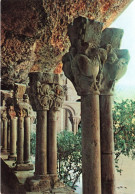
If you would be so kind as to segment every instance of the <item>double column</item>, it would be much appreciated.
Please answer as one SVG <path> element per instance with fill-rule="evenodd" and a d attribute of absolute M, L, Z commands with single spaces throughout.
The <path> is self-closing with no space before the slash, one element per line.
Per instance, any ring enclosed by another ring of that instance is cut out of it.
<path fill-rule="evenodd" d="M 56 181 L 58 181 L 57 172 L 57 111 L 62 107 L 62 103 L 64 98 L 64 90 L 62 86 L 60 84 L 60 79 L 59 75 L 55 74 L 47 73 L 36 72 L 35 74 L 34 72 L 29 74 L 30 81 L 29 85 L 30 85 L 29 97 L 33 108 L 37 113 L 37 118 L 36 141 L 36 149 L 35 174 L 36 180 L 38 177 L 38 184 L 41 185 L 40 190 L 44 190 L 49 189 L 53 186 L 54 188 L 55 182 Z M 37 187 L 33 185 L 30 189 L 32 191 L 37 191 Z M 41 184 L 42 180 L 46 186 L 46 188 L 42 188 L 42 184 Z M 31 182 L 29 185 L 33 184 Z"/>
<path fill-rule="evenodd" d="M 30 163 L 30 134 L 31 128 L 30 117 L 33 111 L 31 105 L 29 104 L 29 100 L 27 94 L 24 94 L 23 97 L 23 101 L 16 104 L 16 109 L 18 118 L 17 127 L 17 159 L 16 170 L 33 170 L 33 164 Z"/>
<path fill-rule="evenodd" d="M 113 145 L 113 134 L 112 111 L 111 104 L 112 100 L 111 93 L 113 90 L 115 81 L 121 78 L 126 71 L 129 58 L 128 50 L 119 50 L 120 43 L 123 32 L 119 29 L 105 29 L 102 33 L 102 24 L 82 17 L 79 17 L 74 20 L 73 24 L 69 25 L 68 34 L 71 42 L 71 46 L 68 53 L 63 57 L 63 70 L 67 78 L 69 78 L 72 82 L 77 92 L 81 97 L 81 111 L 82 133 L 82 167 L 83 189 L 83 194 L 115 194 L 114 173 L 114 165 L 113 154 L 114 150 Z M 100 135 L 100 128 L 101 130 L 101 138 Z M 99 93 L 100 94 L 100 100 L 99 101 Z M 101 149 L 101 155 L 99 154 Z"/>
<path fill-rule="evenodd" d="M 99 100 L 99 91 L 97 83 L 97 77 L 99 72 L 100 66 L 100 61 L 99 48 L 98 48 L 101 36 L 102 24 L 98 22 L 92 21 L 82 17 L 79 17 L 74 20 L 73 24 L 69 26 L 68 30 L 68 34 L 71 42 L 71 46 L 68 53 L 63 57 L 63 70 L 67 78 L 69 78 L 72 82 L 76 90 L 78 95 L 81 96 L 81 112 L 82 134 L 82 167 L 83 189 L 83 194 L 101 194 L 101 171 L 100 148 L 100 131 Z"/>

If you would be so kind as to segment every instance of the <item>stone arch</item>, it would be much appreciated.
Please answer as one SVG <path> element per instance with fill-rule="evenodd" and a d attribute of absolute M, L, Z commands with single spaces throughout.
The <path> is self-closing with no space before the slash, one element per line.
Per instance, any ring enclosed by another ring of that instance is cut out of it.
<path fill-rule="evenodd" d="M 78 130 L 78 126 L 80 119 L 77 115 L 77 113 L 73 107 L 71 105 L 67 104 L 63 104 L 62 108 L 66 110 L 68 111 L 66 112 L 68 112 L 70 116 L 69 119 L 72 125 L 72 130 L 74 133 L 75 135 Z"/>
<path fill-rule="evenodd" d="M 75 115 L 75 111 L 74 108 L 67 104 L 63 104 L 62 108 L 67 110 L 72 117 L 76 116 Z"/>

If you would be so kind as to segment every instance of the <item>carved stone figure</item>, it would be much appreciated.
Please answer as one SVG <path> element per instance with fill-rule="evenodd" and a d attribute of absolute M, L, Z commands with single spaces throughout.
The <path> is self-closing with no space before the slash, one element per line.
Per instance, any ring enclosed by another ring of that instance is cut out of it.
<path fill-rule="evenodd" d="M 128 63 L 130 58 L 128 50 L 124 49 L 119 49 L 121 41 L 122 36 L 123 34 L 123 30 L 119 29 L 109 28 L 110 29 L 105 29 L 102 34 L 101 45 L 102 46 L 107 49 L 107 59 L 104 65 L 103 70 L 103 77 L 102 77 L 100 89 L 101 93 L 108 94 L 112 94 L 114 89 L 115 82 L 119 80 L 126 72 Z M 111 35 L 113 36 L 110 36 Z"/>
<path fill-rule="evenodd" d="M 60 110 L 58 109 L 62 108 L 62 106 L 64 99 L 65 93 L 64 89 L 61 85 L 58 85 L 54 86 L 54 92 L 55 96 L 54 97 L 54 101 L 53 106 L 55 110 Z"/>
<path fill-rule="evenodd" d="M 29 94 L 32 106 L 35 111 L 40 110 L 49 110 L 52 106 L 56 108 L 61 107 L 64 95 L 64 89 L 63 87 L 59 85 L 59 75 L 43 73 L 30 73 L 30 85 Z"/>
<path fill-rule="evenodd" d="M 29 103 L 29 99 L 27 94 L 24 94 L 23 97 L 23 102 L 18 102 L 18 104 L 16 104 L 15 109 L 16 107 L 17 116 L 22 117 L 30 116 L 34 114 L 33 113 L 32 107 Z"/>
<path fill-rule="evenodd" d="M 73 25 L 69 25 L 68 32 L 69 37 L 71 42 L 71 46 L 69 51 L 70 52 L 65 55 L 64 56 L 62 60 L 63 62 L 63 70 L 66 76 L 70 79 L 74 86 L 79 96 L 80 95 L 84 95 L 89 94 L 95 92 L 95 93 L 99 93 L 98 89 L 98 85 L 100 85 L 96 82 L 100 82 L 102 71 L 102 67 L 105 62 L 107 58 L 107 52 L 104 48 L 100 48 L 99 45 L 101 37 L 102 31 L 102 24 L 82 17 L 78 17 L 80 18 L 75 19 Z"/>

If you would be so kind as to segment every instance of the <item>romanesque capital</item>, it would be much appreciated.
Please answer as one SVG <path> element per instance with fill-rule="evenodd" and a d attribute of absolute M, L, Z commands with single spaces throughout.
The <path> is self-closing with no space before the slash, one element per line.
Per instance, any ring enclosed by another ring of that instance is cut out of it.
<path fill-rule="evenodd" d="M 3 120 L 7 120 L 7 110 L 5 106 L 3 107 L 1 107 L 1 119 Z"/>
<path fill-rule="evenodd" d="M 29 83 L 30 88 L 29 89 L 29 93 L 30 101 L 32 105 L 34 111 L 43 110 L 48 110 L 51 108 L 58 109 L 63 106 L 62 105 L 64 98 L 65 91 L 63 87 L 59 84 L 60 82 L 60 76 L 57 74 L 48 73 L 36 72 L 31 72 L 33 73 L 29 73 L 30 82 Z"/>
<path fill-rule="evenodd" d="M 29 98 L 27 94 L 24 94 L 23 97 L 23 101 L 18 102 L 15 106 L 15 107 L 17 114 L 18 117 L 28 117 L 26 116 L 30 117 L 33 116 L 33 111 L 32 107 L 29 102 Z"/>
<path fill-rule="evenodd" d="M 123 35 L 123 31 L 122 29 L 112 28 L 108 28 L 103 31 L 101 40 L 100 47 L 106 49 L 107 53 L 107 60 L 106 60 L 102 70 L 102 78 L 100 84 L 100 91 L 101 95 L 112 95 L 114 90 L 114 86 L 117 80 L 118 81 L 126 72 L 128 63 L 130 58 L 128 50 L 124 49 L 118 49 L 120 48 L 121 40 Z"/>
<path fill-rule="evenodd" d="M 71 79 L 70 80 L 73 84 L 79 96 L 91 94 L 96 93 L 94 94 L 99 94 L 99 91 L 98 86 L 101 78 L 102 66 L 104 63 L 107 57 L 107 53 L 106 49 L 102 48 L 100 48 L 100 44 L 102 32 L 102 24 L 99 22 L 82 17 L 79 17 L 75 19 L 73 23 L 68 26 L 68 32 L 69 38 L 71 42 L 71 46 L 68 53 L 64 55 L 62 60 L 63 62 L 63 70 L 67 78 Z"/>
<path fill-rule="evenodd" d="M 6 101 L 7 111 L 7 115 L 9 119 L 11 119 L 15 117 L 16 115 L 15 109 L 14 106 L 14 98 L 13 97 L 9 97 L 9 99 L 8 97 Z"/>
<path fill-rule="evenodd" d="M 15 103 L 19 103 L 18 102 L 23 100 L 23 95 L 25 94 L 26 90 L 26 85 L 24 84 L 15 83 L 14 86 L 14 97 Z"/>

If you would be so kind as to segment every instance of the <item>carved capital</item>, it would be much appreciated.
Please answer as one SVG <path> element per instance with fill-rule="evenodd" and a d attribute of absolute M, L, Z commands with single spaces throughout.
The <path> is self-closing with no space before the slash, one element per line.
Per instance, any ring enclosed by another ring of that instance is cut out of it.
<path fill-rule="evenodd" d="M 16 115 L 16 113 L 14 107 L 14 98 L 13 97 L 9 97 L 9 99 L 8 97 L 6 101 L 7 111 L 7 115 L 9 119 L 11 119 L 15 117 Z"/>
<path fill-rule="evenodd" d="M 121 50 L 119 49 L 121 41 L 123 34 L 123 30 L 114 28 L 107 28 L 102 33 L 102 24 L 98 22 L 81 17 L 74 19 L 73 24 L 69 25 L 68 32 L 69 37 L 71 42 L 71 46 L 69 52 L 65 55 L 64 55 L 62 60 L 63 62 L 63 70 L 67 78 L 69 78 L 73 84 L 77 92 L 80 96 L 91 94 L 100 94 L 98 93 L 110 95 L 113 93 L 115 82 L 121 78 L 125 74 L 129 60 L 129 54 L 127 50 Z"/>
<path fill-rule="evenodd" d="M 128 50 L 123 49 L 121 50 L 119 49 L 121 41 L 122 36 L 123 34 L 123 30 L 114 28 L 107 28 L 109 29 L 105 29 L 102 34 L 101 45 L 102 46 L 107 49 L 107 59 L 103 67 L 103 74 L 101 82 L 100 89 L 101 95 L 112 95 L 114 90 L 115 83 L 126 73 L 128 63 L 130 58 Z"/>
<path fill-rule="evenodd" d="M 32 107 L 29 103 L 29 99 L 27 94 L 24 94 L 23 97 L 23 101 L 18 102 L 15 107 L 16 108 L 17 116 L 20 117 L 25 117 L 29 116 L 29 117 L 33 116 L 33 111 Z"/>
<path fill-rule="evenodd" d="M 68 54 L 64 55 L 64 56 L 62 60 L 63 62 L 63 70 L 67 78 L 69 78 L 73 84 L 79 96 L 85 95 L 92 94 L 94 93 L 99 94 L 98 83 L 100 79 L 101 67 L 107 57 L 107 53 L 105 49 L 99 47 L 100 39 L 101 41 L 102 28 L 102 24 L 98 22 L 81 17 L 80 17 L 76 19 L 75 19 L 73 24 L 69 25 L 68 32 L 69 37 L 71 42 L 71 47 Z"/>
<path fill-rule="evenodd" d="M 14 88 L 14 93 L 15 103 L 19 102 L 17 101 L 22 101 L 23 99 L 23 95 L 25 94 L 26 90 L 26 85 L 25 84 L 21 84 L 15 83 Z"/>
<path fill-rule="evenodd" d="M 62 106 L 63 97 L 64 95 L 64 91 L 63 87 L 59 85 L 60 80 L 60 76 L 57 74 L 53 74 L 37 72 L 35 74 L 34 72 L 29 74 L 30 81 L 29 85 L 30 85 L 29 91 L 30 101 L 34 110 L 36 111 L 39 110 L 48 110 L 53 107 L 56 109 Z"/>
<path fill-rule="evenodd" d="M 53 89 L 54 93 L 54 96 L 52 108 L 53 109 L 57 111 L 61 109 L 59 108 L 62 108 L 62 105 L 64 101 L 65 91 L 64 87 L 63 87 L 60 85 L 56 84 Z"/>
<path fill-rule="evenodd" d="M 16 113 L 14 107 L 15 106 L 10 105 L 12 106 L 8 106 L 8 111 L 7 109 L 8 115 L 8 117 L 12 119 L 12 118 L 16 117 Z"/>
<path fill-rule="evenodd" d="M 7 120 L 7 112 L 6 107 L 1 107 L 1 119 L 3 120 Z"/>

